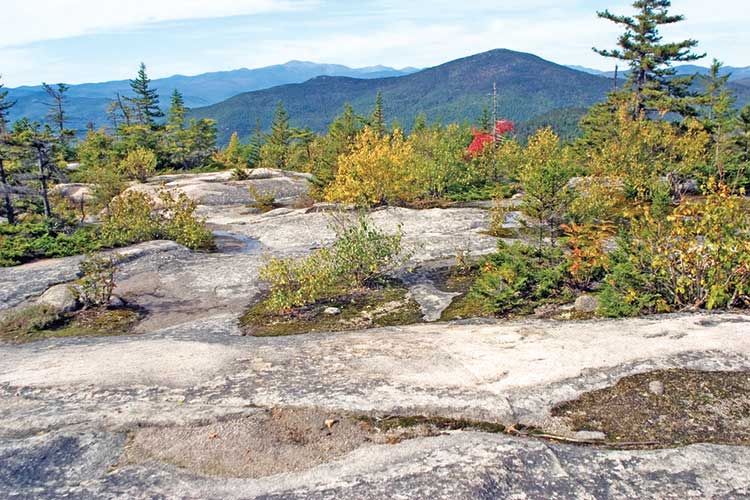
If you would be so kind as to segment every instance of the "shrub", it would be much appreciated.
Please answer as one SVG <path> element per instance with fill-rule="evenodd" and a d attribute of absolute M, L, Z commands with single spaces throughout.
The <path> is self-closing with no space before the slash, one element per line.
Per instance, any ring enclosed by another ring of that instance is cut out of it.
<path fill-rule="evenodd" d="M 129 178 L 134 179 L 140 182 L 146 182 L 148 178 L 154 175 L 156 171 L 157 159 L 155 154 L 150 150 L 139 147 L 128 152 L 127 156 L 120 162 L 120 169 Z"/>
<path fill-rule="evenodd" d="M 332 253 L 326 249 L 322 249 L 306 257 L 297 259 L 271 258 L 260 271 L 260 278 L 270 284 L 270 293 L 265 302 L 266 309 L 272 312 L 286 312 L 294 308 L 314 303 L 322 298 L 331 294 L 336 282 L 336 275 L 334 271 Z"/>
<path fill-rule="evenodd" d="M 163 237 L 174 241 L 189 248 L 199 250 L 211 250 L 214 246 L 214 236 L 206 227 L 205 219 L 199 218 L 195 215 L 197 203 L 182 192 L 175 194 L 165 189 L 159 192 L 159 197 L 163 205 L 163 209 L 159 215 L 160 227 L 160 232 Z"/>
<path fill-rule="evenodd" d="M 709 185 L 711 192 L 706 198 L 696 201 L 684 201 L 668 217 L 656 218 L 648 208 L 632 221 L 629 229 L 620 239 L 620 249 L 612 255 L 611 271 L 606 278 L 605 293 L 607 299 L 602 312 L 610 316 L 630 315 L 642 312 L 663 312 L 688 308 L 717 309 L 750 305 L 750 213 L 745 196 L 731 194 L 726 186 Z M 616 306 L 618 300 L 627 306 Z"/>
<path fill-rule="evenodd" d="M 395 131 L 392 136 L 380 135 L 370 127 L 366 127 L 358 136 L 350 151 L 341 155 L 338 160 L 338 172 L 336 178 L 325 190 L 326 201 L 352 203 L 364 206 L 413 202 L 421 194 L 413 165 L 415 157 L 412 145 L 405 141 L 400 130 Z"/>
<path fill-rule="evenodd" d="M 527 312 L 544 303 L 568 300 L 572 296 L 566 286 L 567 268 L 562 250 L 548 247 L 540 249 L 517 243 L 509 244 L 499 241 L 498 252 L 487 258 L 480 267 L 480 273 L 469 292 L 470 300 L 477 301 L 485 313 L 496 315 Z"/>
<path fill-rule="evenodd" d="M 26 262 L 42 258 L 60 257 L 85 253 L 98 249 L 101 245 L 98 238 L 97 230 L 92 227 L 72 228 L 57 220 L 37 222 L 25 222 L 13 225 L 9 224 L 0 224 L 0 267 L 17 265 Z"/>
<path fill-rule="evenodd" d="M 272 210 L 274 208 L 275 198 L 275 193 L 271 192 L 262 192 L 252 185 L 248 185 L 248 190 L 253 199 L 251 206 L 265 212 Z"/>
<path fill-rule="evenodd" d="M 214 241 L 212 233 L 205 227 L 205 220 L 195 216 L 196 203 L 184 193 L 175 194 L 163 188 L 158 195 L 164 208 L 157 210 L 150 198 L 146 194 L 135 191 L 129 191 L 113 200 L 109 207 L 109 213 L 105 216 L 101 231 L 102 240 L 108 246 L 120 246 L 157 239 L 169 239 L 192 249 L 213 249 Z"/>
<path fill-rule="evenodd" d="M 398 257 L 401 252 L 402 232 L 400 226 L 395 234 L 387 234 L 373 226 L 365 215 L 360 215 L 354 223 L 337 220 L 335 226 L 337 238 L 333 246 L 334 271 L 347 286 L 354 288 L 363 286 L 376 276 L 382 275 L 390 270 L 401 261 Z"/>
<path fill-rule="evenodd" d="M 398 257 L 401 252 L 401 231 L 391 235 L 382 232 L 372 227 L 366 217 L 361 215 L 353 225 L 337 220 L 337 238 L 331 249 L 321 249 L 304 258 L 270 259 L 260 271 L 260 278 L 270 284 L 269 295 L 264 304 L 269 312 L 284 313 L 296 308 L 311 304 L 325 298 L 342 295 L 371 283 L 399 262 Z"/>
<path fill-rule="evenodd" d="M 103 307 L 109 304 L 115 285 L 115 277 L 119 256 L 115 255 L 98 255 L 89 257 L 80 263 L 79 267 L 82 275 L 76 282 L 72 288 L 78 300 L 83 304 L 84 308 L 95 307 Z"/>
<path fill-rule="evenodd" d="M 128 191 L 113 199 L 108 208 L 108 213 L 104 216 L 101 232 L 102 241 L 109 247 L 128 245 L 139 242 L 157 239 L 160 234 L 160 226 L 158 218 L 154 212 L 154 205 L 146 194 L 135 191 Z"/>
<path fill-rule="evenodd" d="M 51 327 L 63 319 L 60 312 L 50 305 L 42 304 L 33 305 L 6 313 L 0 320 L 0 338 L 17 339 Z"/>
<path fill-rule="evenodd" d="M 578 225 L 573 223 L 569 225 L 562 225 L 570 251 L 566 256 L 569 266 L 568 270 L 572 283 L 576 288 L 585 290 L 590 289 L 593 284 L 603 278 L 608 266 L 608 259 L 604 247 L 605 241 L 613 235 L 614 225 L 607 223 Z"/>

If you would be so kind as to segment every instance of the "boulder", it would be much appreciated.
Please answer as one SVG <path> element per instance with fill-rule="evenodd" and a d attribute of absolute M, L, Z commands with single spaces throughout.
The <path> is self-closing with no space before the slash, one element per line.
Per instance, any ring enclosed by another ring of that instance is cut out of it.
<path fill-rule="evenodd" d="M 585 294 L 587 295 L 582 295 L 577 298 L 574 305 L 577 312 L 588 313 L 593 313 L 597 311 L 599 304 L 597 298 L 591 295 Z"/>
<path fill-rule="evenodd" d="M 336 307 L 326 307 L 323 312 L 325 315 L 336 316 L 334 315 L 339 315 L 341 313 L 341 309 Z"/>
<path fill-rule="evenodd" d="M 60 284 L 51 287 L 46 291 L 37 299 L 37 303 L 49 305 L 62 312 L 72 312 L 78 309 L 80 305 L 77 298 L 71 288 L 69 284 Z"/>
<path fill-rule="evenodd" d="M 52 195 L 57 195 L 67 199 L 77 204 L 88 203 L 94 199 L 91 186 L 92 185 L 80 183 L 70 183 L 68 184 L 59 184 L 53 187 L 51 191 Z"/>

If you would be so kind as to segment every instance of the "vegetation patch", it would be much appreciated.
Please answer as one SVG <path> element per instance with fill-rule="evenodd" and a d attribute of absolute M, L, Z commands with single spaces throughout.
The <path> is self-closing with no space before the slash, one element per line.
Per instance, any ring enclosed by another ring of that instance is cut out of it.
<path fill-rule="evenodd" d="M 564 417 L 575 430 L 599 431 L 605 433 L 610 442 L 630 442 L 649 443 L 655 446 L 678 446 L 696 443 L 711 443 L 750 446 L 750 372 L 712 372 L 678 369 L 657 371 L 626 377 L 613 386 L 584 394 L 579 399 L 556 406 L 551 413 L 555 416 Z"/>
<path fill-rule="evenodd" d="M 367 328 L 403 325 L 421 322 L 422 314 L 420 307 L 410 296 L 407 288 L 397 282 L 391 282 L 362 289 L 349 294 L 326 299 L 282 313 L 269 311 L 262 301 L 248 309 L 240 320 L 245 334 L 255 336 L 277 336 L 319 332 L 331 332 Z"/>
<path fill-rule="evenodd" d="M 7 314 L 0 322 L 0 340 L 12 343 L 25 343 L 50 338 L 66 337 L 109 336 L 126 335 L 132 333 L 134 327 L 146 314 L 140 309 L 127 307 L 117 308 L 95 308 L 83 310 L 72 314 L 60 313 L 50 306 L 44 305 L 34 305 Z"/>

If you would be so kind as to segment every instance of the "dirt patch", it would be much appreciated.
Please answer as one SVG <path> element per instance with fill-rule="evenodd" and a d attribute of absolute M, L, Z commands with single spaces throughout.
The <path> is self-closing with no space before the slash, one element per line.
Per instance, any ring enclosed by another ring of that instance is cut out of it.
<path fill-rule="evenodd" d="M 750 445 L 750 372 L 711 372 L 675 369 L 657 371 L 626 377 L 613 386 L 584 394 L 579 399 L 556 406 L 552 411 L 553 416 L 564 417 L 575 430 L 602 431 L 611 442 L 650 442 L 657 446 L 686 445 L 696 443 L 709 443 L 743 445 Z"/>
<path fill-rule="evenodd" d="M 505 428 L 501 425 L 452 419 L 416 416 L 391 416 L 383 417 L 346 413 L 338 413 L 306 408 L 276 408 L 272 409 L 258 409 L 257 413 L 248 417 L 204 425 L 165 428 L 159 427 L 139 429 L 132 434 L 120 461 L 120 465 L 137 464 L 152 460 L 164 462 L 207 476 L 259 478 L 281 473 L 305 470 L 336 459 L 368 444 L 397 444 L 407 439 L 434 436 L 453 430 L 473 430 L 487 432 L 503 432 Z"/>
<path fill-rule="evenodd" d="M 329 332 L 390 326 L 405 325 L 421 322 L 422 316 L 420 306 L 410 295 L 408 289 L 401 285 L 391 283 L 386 286 L 370 288 L 349 295 L 322 300 L 315 304 L 296 309 L 290 313 L 281 315 L 267 312 L 262 301 L 248 309 L 240 321 L 244 334 L 255 336 L 277 336 L 319 332 Z M 325 311 L 335 307 L 336 314 L 330 314 Z"/>

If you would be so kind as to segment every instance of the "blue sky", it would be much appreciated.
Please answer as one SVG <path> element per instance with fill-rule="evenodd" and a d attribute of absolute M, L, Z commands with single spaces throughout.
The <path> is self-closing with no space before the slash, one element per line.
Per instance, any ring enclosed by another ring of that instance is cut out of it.
<path fill-rule="evenodd" d="M 377 65 L 426 67 L 494 48 L 506 48 L 533 53 L 562 64 L 578 64 L 601 69 L 612 69 L 614 62 L 595 55 L 591 46 L 612 47 L 619 31 L 613 24 L 597 19 L 594 11 L 606 8 L 619 13 L 630 13 L 629 1 L 549 0 L 474 0 L 470 1 L 366 0 L 358 2 L 337 0 L 11 0 L 0 18 L 0 71 L 7 86 L 63 81 L 74 83 L 130 78 L 141 60 L 148 64 L 150 76 L 158 77 L 279 64 L 293 59 L 358 66 Z M 688 20 L 665 31 L 665 39 L 691 37 L 701 41 L 700 49 L 732 66 L 750 66 L 750 13 L 745 0 L 673 0 L 673 12 L 685 14 Z"/>

